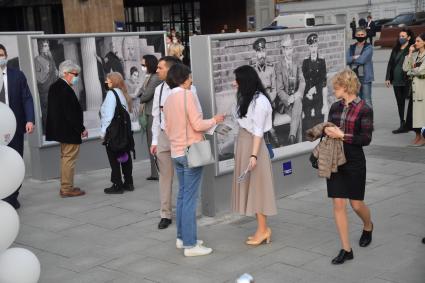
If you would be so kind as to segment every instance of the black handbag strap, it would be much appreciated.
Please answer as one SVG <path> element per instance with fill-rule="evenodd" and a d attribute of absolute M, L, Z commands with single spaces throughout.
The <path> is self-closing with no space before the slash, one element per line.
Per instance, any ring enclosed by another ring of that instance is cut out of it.
<path fill-rule="evenodd" d="M 164 81 L 161 86 L 159 100 L 159 111 L 160 125 L 162 122 L 162 115 L 161 117 L 162 108 L 161 103 L 163 90 L 165 83 Z"/>

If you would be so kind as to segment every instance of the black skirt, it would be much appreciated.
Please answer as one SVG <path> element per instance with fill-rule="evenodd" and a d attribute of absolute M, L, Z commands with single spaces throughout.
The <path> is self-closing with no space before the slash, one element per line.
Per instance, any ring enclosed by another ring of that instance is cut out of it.
<path fill-rule="evenodd" d="M 355 200 L 364 200 L 366 179 L 366 163 L 363 147 L 344 143 L 344 151 L 347 163 L 338 167 L 338 173 L 332 173 L 330 179 L 327 180 L 327 189 L 329 198 L 343 198 Z"/>

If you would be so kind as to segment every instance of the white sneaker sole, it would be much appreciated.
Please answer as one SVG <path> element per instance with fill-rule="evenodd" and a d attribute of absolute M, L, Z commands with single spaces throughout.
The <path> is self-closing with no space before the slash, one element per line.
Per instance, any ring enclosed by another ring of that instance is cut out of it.
<path fill-rule="evenodd" d="M 194 253 L 186 252 L 185 250 L 184 255 L 184 256 L 189 257 L 204 256 L 208 255 L 212 253 L 212 250 L 208 251 L 210 252 L 200 253 Z"/>

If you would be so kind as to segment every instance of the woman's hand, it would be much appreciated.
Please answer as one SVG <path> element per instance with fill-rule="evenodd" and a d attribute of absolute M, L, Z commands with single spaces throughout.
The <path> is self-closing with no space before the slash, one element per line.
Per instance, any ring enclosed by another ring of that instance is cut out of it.
<path fill-rule="evenodd" d="M 218 114 L 214 116 L 213 119 L 214 119 L 216 124 L 222 123 L 224 121 L 225 117 L 225 115 L 223 114 Z"/>
<path fill-rule="evenodd" d="M 414 44 L 410 46 L 409 51 L 409 55 L 408 53 L 409 57 L 413 54 L 414 51 L 415 53 L 416 49 L 415 44 Z"/>
<path fill-rule="evenodd" d="M 326 127 L 324 130 L 326 135 L 331 138 L 338 139 L 343 139 L 344 137 L 344 133 L 337 127 Z"/>
<path fill-rule="evenodd" d="M 249 160 L 249 166 L 248 164 L 249 170 L 249 171 L 253 171 L 255 169 L 257 162 L 257 158 L 252 156 L 251 156 Z"/>
<path fill-rule="evenodd" d="M 388 89 L 391 85 L 391 82 L 388 80 L 387 81 L 386 79 L 385 84 Z"/>

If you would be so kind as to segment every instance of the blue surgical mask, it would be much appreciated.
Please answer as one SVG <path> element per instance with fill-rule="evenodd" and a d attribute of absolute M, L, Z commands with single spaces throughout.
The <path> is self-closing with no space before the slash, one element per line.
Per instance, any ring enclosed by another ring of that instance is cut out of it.
<path fill-rule="evenodd" d="M 0 58 L 0 67 L 5 67 L 6 66 L 8 61 L 7 58 L 3 57 L 4 58 Z"/>
<path fill-rule="evenodd" d="M 402 46 L 403 45 L 408 41 L 407 38 L 399 38 L 399 42 Z"/>
<path fill-rule="evenodd" d="M 72 79 L 71 83 L 72 85 L 76 85 L 78 83 L 79 79 L 77 76 L 74 76 Z"/>

